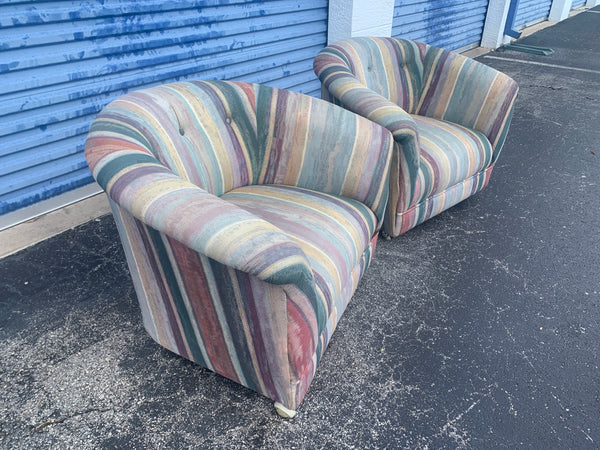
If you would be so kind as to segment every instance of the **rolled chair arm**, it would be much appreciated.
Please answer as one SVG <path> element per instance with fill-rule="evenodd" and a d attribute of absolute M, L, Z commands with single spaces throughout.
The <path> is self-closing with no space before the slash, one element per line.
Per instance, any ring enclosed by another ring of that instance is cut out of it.
<path fill-rule="evenodd" d="M 423 89 L 418 108 L 418 114 L 455 123 L 481 132 L 486 135 L 494 149 L 494 162 L 505 140 L 519 86 L 512 78 L 494 69 L 479 62 L 454 52 L 428 46 L 424 61 Z"/>
<path fill-rule="evenodd" d="M 85 146 L 85 155 L 94 177 L 111 199 L 142 222 L 184 244 L 197 252 L 235 269 L 251 274 L 267 282 L 278 285 L 296 285 L 312 302 L 320 329 L 326 324 L 326 313 L 314 290 L 313 274 L 305 255 L 296 242 L 278 228 L 253 214 L 225 201 L 180 177 L 162 164 L 144 147 L 125 138 L 106 137 L 106 132 L 96 132 L 102 128 L 102 120 L 98 118 L 92 127 Z"/>
<path fill-rule="evenodd" d="M 349 67 L 349 63 L 345 60 L 344 56 L 333 47 L 327 47 L 319 53 L 314 62 L 314 71 L 329 94 L 346 108 L 385 127 L 393 134 L 395 141 L 400 142 L 417 136 L 416 124 L 410 115 L 399 106 L 374 91 L 369 89 L 354 76 Z"/>

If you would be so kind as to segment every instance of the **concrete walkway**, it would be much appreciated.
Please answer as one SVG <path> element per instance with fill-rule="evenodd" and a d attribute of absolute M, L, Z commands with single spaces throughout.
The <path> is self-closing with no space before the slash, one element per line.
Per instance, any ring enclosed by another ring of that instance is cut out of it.
<path fill-rule="evenodd" d="M 445 448 L 468 447 L 598 448 L 600 444 L 600 236 L 598 229 L 600 208 L 600 6 L 525 38 L 521 42 L 555 49 L 550 57 L 501 50 L 478 59 L 514 77 L 521 87 L 511 131 L 488 189 L 393 241 L 379 243 L 375 259 L 341 321 L 296 420 L 281 420 L 267 399 L 161 349 L 143 330 L 135 297 L 112 217 L 108 215 L 0 260 L 0 448 Z"/>

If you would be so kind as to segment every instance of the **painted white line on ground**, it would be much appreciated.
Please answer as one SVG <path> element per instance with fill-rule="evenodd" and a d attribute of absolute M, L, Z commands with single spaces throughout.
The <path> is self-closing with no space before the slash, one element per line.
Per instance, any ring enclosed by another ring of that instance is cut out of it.
<path fill-rule="evenodd" d="M 488 55 L 484 55 L 483 58 L 485 58 L 515 62 L 526 64 L 542 66 L 563 69 L 567 70 L 584 72 L 589 73 L 600 74 L 600 70 L 589 69 L 573 67 L 540 62 L 523 60 L 515 58 L 494 56 Z"/>

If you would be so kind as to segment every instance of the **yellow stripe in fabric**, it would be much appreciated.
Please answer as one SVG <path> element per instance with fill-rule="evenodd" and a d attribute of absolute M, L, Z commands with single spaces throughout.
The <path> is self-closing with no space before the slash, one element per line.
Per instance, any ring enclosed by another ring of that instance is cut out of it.
<path fill-rule="evenodd" d="M 251 222 L 264 222 L 261 218 L 256 217 L 253 219 L 245 219 L 243 228 L 239 223 L 235 223 L 226 227 L 221 230 L 207 241 L 207 249 L 212 249 L 211 253 L 215 259 L 222 260 L 230 260 L 232 252 L 237 251 L 244 241 L 249 241 L 269 230 L 264 227 L 250 227 Z M 222 234 L 229 234 L 230 247 L 224 247 L 221 238 Z M 265 225 L 275 231 L 279 231 L 276 227 L 265 222 Z M 268 246 L 270 242 L 263 242 L 263 246 Z"/>
<path fill-rule="evenodd" d="M 170 126 L 174 128 L 176 121 L 170 123 L 164 122 L 164 116 L 154 113 L 154 111 L 143 105 L 150 103 L 152 107 L 162 108 L 156 104 L 156 99 L 145 94 L 142 103 L 135 98 L 130 101 L 126 98 L 122 100 L 117 100 L 118 103 L 125 103 L 124 107 L 128 112 L 127 114 L 131 116 L 137 116 L 143 119 L 144 124 L 151 133 L 156 136 L 157 141 L 163 144 L 165 148 L 157 149 L 149 149 L 155 154 L 158 152 L 162 154 L 167 153 L 173 156 L 171 163 L 171 169 L 178 173 L 185 174 L 186 171 L 175 150 L 177 144 L 172 141 L 171 136 L 172 135 L 166 127 Z"/>
<path fill-rule="evenodd" d="M 460 143 L 461 149 L 466 153 L 456 160 L 456 168 L 465 173 L 462 175 L 455 174 L 455 177 L 462 179 L 473 174 L 481 168 L 481 155 L 475 151 L 477 144 L 472 137 L 469 130 L 463 130 L 462 127 L 442 121 L 427 120 L 427 118 L 421 118 L 421 120 L 432 123 L 436 128 L 443 130 L 449 134 Z M 422 140 L 428 143 L 428 148 L 433 149 L 440 149 L 435 154 L 442 155 L 448 160 L 450 155 L 457 156 L 454 150 L 457 146 L 453 143 L 443 143 L 448 145 L 440 148 L 440 141 L 431 141 L 422 136 Z M 449 167 L 444 166 L 444 173 Z M 467 167 L 464 163 L 468 163 Z"/>
<path fill-rule="evenodd" d="M 145 185 L 143 190 L 136 192 L 135 196 L 132 200 L 128 208 L 137 218 L 142 218 L 146 215 L 146 211 L 151 207 L 153 203 L 160 200 L 165 195 L 170 195 L 173 191 L 194 188 L 199 189 L 183 179 L 177 178 L 165 178 L 157 180 Z"/>
<path fill-rule="evenodd" d="M 507 77 L 502 74 L 498 73 L 495 77 L 488 90 L 479 114 L 476 119 L 474 125 L 475 129 L 489 135 L 491 128 L 494 124 L 494 121 L 489 120 L 490 117 L 498 116 L 499 110 L 503 106 L 502 102 L 495 100 L 501 97 L 500 96 L 505 88 L 505 84 Z M 501 128 L 503 128 L 510 115 L 504 114 L 503 121 Z M 494 142 L 491 143 L 493 148 L 494 148 L 501 133 L 498 133 Z"/>
<path fill-rule="evenodd" d="M 344 46 L 344 52 L 350 54 L 349 61 L 361 61 L 365 59 L 365 58 L 358 54 L 358 47 L 350 46 Z M 363 64 L 358 64 L 351 68 L 351 69 L 355 77 L 359 79 L 363 84 L 367 84 L 366 82 L 366 78 L 364 70 L 365 68 Z"/>
<path fill-rule="evenodd" d="M 339 267 L 332 258 L 329 253 L 318 247 L 312 242 L 297 237 L 293 237 L 300 245 L 302 249 L 308 258 L 313 261 L 313 264 L 317 264 L 325 267 L 325 273 L 331 276 L 324 279 L 326 281 L 330 281 L 334 283 L 333 287 L 333 297 L 334 299 L 339 296 L 342 291 L 342 281 L 343 275 L 338 271 Z M 348 265 L 350 266 L 352 262 L 348 261 Z M 321 269 L 319 272 L 324 273 Z"/>
<path fill-rule="evenodd" d="M 429 168 L 429 172 L 431 175 L 431 185 L 427 194 L 428 196 L 434 187 L 434 183 L 444 186 L 448 186 L 451 171 L 449 157 L 449 152 L 439 147 L 439 142 L 430 140 L 426 136 L 421 136 L 421 143 L 428 148 L 434 157 L 434 163 L 431 165 L 426 159 L 422 159 L 421 164 L 421 168 L 425 165 Z M 434 167 L 438 167 L 439 172 L 436 180 L 436 174 L 434 171 Z"/>
<path fill-rule="evenodd" d="M 306 265 L 306 259 L 301 255 L 292 255 L 280 259 L 266 268 L 257 275 L 259 279 L 267 279 L 273 275 L 283 270 L 283 269 L 297 265 Z"/>
<path fill-rule="evenodd" d="M 378 123 L 385 120 L 386 117 L 396 115 L 398 114 L 398 107 L 395 105 L 387 105 L 378 108 L 370 113 L 368 118 L 373 121 Z"/>
<path fill-rule="evenodd" d="M 271 157 L 273 142 L 275 121 L 274 119 L 277 113 L 276 109 L 277 105 L 278 93 L 280 91 L 273 89 L 271 95 L 271 99 L 269 111 L 268 116 L 269 117 L 268 124 L 269 130 L 268 128 L 267 140 L 263 144 L 265 149 L 265 153 L 261 170 L 259 177 L 258 184 L 263 184 L 264 182 Z M 256 97 L 258 98 L 258 94 Z"/>
<path fill-rule="evenodd" d="M 278 190 L 260 191 L 262 192 L 251 191 L 250 196 L 259 196 L 264 198 L 291 204 L 301 204 L 303 209 L 308 210 L 318 216 L 324 216 L 340 224 L 345 231 L 349 234 L 354 242 L 360 242 L 360 235 L 355 224 L 348 222 L 348 215 L 336 213 L 332 208 L 327 208 L 325 213 L 323 203 L 308 196 L 304 196 L 299 201 L 298 191 L 289 191 L 282 189 Z M 347 209 L 351 209 L 360 217 L 364 217 L 363 212 L 357 208 L 352 203 L 348 202 L 343 206 Z M 374 232 L 373 223 L 366 223 L 371 234 Z M 322 193 L 318 194 L 328 197 L 337 201 L 338 197 Z M 236 190 L 238 195 L 244 192 L 243 188 Z"/>
<path fill-rule="evenodd" d="M 242 148 L 242 152 L 245 160 L 249 176 L 249 180 L 253 180 L 252 164 L 249 157 L 249 153 L 247 148 L 244 149 L 245 141 L 241 135 L 239 128 L 237 128 L 235 120 L 232 120 L 232 116 L 231 107 L 224 94 L 222 89 L 221 89 L 216 86 L 210 86 L 218 97 L 219 97 L 226 110 L 227 116 L 229 120 L 227 123 L 234 129 L 237 140 Z M 251 113 L 248 111 L 241 112 L 236 110 L 236 114 L 246 114 L 250 117 L 255 117 L 255 113 Z M 240 164 L 238 161 L 233 161 L 229 158 L 229 162 L 228 167 L 234 167 Z M 234 188 L 236 186 L 232 185 L 223 190 L 226 192 Z M 238 92 L 241 98 L 245 98 L 244 92 Z M 236 86 L 232 86 L 235 90 L 240 91 L 240 88 Z M 247 104 L 247 101 L 243 101 L 242 104 Z M 233 176 L 229 178 L 233 181 Z M 255 125 L 255 131 L 256 129 L 256 123 Z"/>
<path fill-rule="evenodd" d="M 368 148 L 368 144 L 371 140 L 372 136 L 373 128 L 364 126 L 361 129 L 358 117 L 354 117 L 355 124 L 354 128 L 356 131 L 356 136 L 353 143 L 353 146 L 347 166 L 349 168 L 346 173 L 340 194 L 352 198 L 357 198 L 356 194 L 361 187 L 355 181 L 360 180 L 363 168 L 367 165 L 364 161 L 368 158 L 369 153 L 365 151 L 359 151 L 358 148 Z"/>
<path fill-rule="evenodd" d="M 467 59 L 457 57 L 452 63 L 446 74 L 446 78 L 443 84 L 443 88 L 438 97 L 438 103 L 433 113 L 433 117 L 442 118 L 446 112 L 450 103 L 450 101 L 460 73 Z"/>
<path fill-rule="evenodd" d="M 312 99 L 304 96 L 289 96 L 286 105 L 285 115 L 291 122 L 298 111 L 303 111 L 306 116 L 304 120 L 295 120 L 293 132 L 286 133 L 284 142 L 282 146 L 285 149 L 290 148 L 289 157 L 287 164 L 289 169 L 286 172 L 282 184 L 291 185 L 296 185 L 304 165 L 304 159 L 306 155 L 306 144 L 308 141 L 308 137 L 310 118 L 312 111 L 311 105 Z"/>
<path fill-rule="evenodd" d="M 376 42 L 380 60 L 383 67 L 383 74 L 378 74 L 378 77 L 384 77 L 386 86 L 384 87 L 388 95 L 383 95 L 392 101 L 397 103 L 399 98 L 396 80 L 394 78 L 394 74 L 397 69 L 393 67 L 397 64 L 393 59 L 385 40 L 377 39 Z"/>

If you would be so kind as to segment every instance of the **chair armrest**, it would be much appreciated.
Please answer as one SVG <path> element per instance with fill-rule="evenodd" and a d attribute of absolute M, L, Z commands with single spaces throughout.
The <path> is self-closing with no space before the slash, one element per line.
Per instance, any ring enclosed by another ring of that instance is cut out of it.
<path fill-rule="evenodd" d="M 485 134 L 494 148 L 494 161 L 504 142 L 512 116 L 514 104 L 518 91 L 518 85 L 512 78 L 486 65 L 457 53 L 428 46 L 424 61 L 423 90 L 418 109 L 418 114 L 438 119 L 450 121 L 481 132 Z"/>
<path fill-rule="evenodd" d="M 409 114 L 396 104 L 365 86 L 351 71 L 345 58 L 333 45 L 322 50 L 314 60 L 314 70 L 321 82 L 323 87 L 328 93 L 344 107 L 385 127 L 391 132 L 397 142 L 401 142 L 405 137 L 416 136 L 417 132 L 415 122 Z"/>
<path fill-rule="evenodd" d="M 142 145 L 128 138 L 109 132 L 111 124 L 97 119 L 89 133 L 85 148 L 85 155 L 94 177 L 111 199 L 135 217 L 158 231 L 172 237 L 194 250 L 232 268 L 251 274 L 266 282 L 278 285 L 295 285 L 309 298 L 313 306 L 320 331 L 326 324 L 326 314 L 322 303 L 317 301 L 312 272 L 305 255 L 296 242 L 278 228 L 253 214 L 225 201 L 180 177 L 162 164 Z"/>

